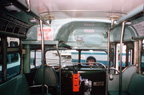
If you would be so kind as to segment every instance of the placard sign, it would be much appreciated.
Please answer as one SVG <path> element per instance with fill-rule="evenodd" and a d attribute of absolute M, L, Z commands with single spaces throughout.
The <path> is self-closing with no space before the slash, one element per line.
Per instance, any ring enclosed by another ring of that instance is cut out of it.
<path fill-rule="evenodd" d="M 44 40 L 53 40 L 53 32 L 51 27 L 43 27 L 44 36 Z M 37 28 L 37 40 L 41 40 L 41 32 L 40 28 Z"/>
<path fill-rule="evenodd" d="M 134 24 L 133 26 L 136 30 L 139 36 L 144 36 L 144 21 L 141 22 L 137 24 Z"/>
<path fill-rule="evenodd" d="M 84 29 L 84 32 L 87 33 L 94 33 L 94 29 Z"/>

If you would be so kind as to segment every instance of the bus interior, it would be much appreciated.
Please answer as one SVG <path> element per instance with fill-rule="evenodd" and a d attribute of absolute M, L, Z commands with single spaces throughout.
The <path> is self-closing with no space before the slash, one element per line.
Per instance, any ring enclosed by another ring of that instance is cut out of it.
<path fill-rule="evenodd" d="M 144 0 L 72 0 L 74 1 L 68 0 L 1 0 L 0 3 L 0 95 L 144 95 L 144 40 Z"/>

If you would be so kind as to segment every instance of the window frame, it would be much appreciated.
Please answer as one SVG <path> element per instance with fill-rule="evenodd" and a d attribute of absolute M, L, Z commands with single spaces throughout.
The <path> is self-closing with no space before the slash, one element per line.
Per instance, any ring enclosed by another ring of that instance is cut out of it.
<path fill-rule="evenodd" d="M 0 54 L 2 55 L 2 59 L 1 70 L 2 68 L 1 72 L 2 72 L 0 84 L 5 82 L 14 77 L 20 74 L 21 72 L 21 44 L 20 46 L 21 42 L 21 40 L 22 39 L 16 38 L 19 39 L 19 45 L 15 47 L 8 47 L 8 37 L 0 37 L 1 40 L 0 41 L 1 41 L 0 46 Z M 7 56 L 10 54 L 15 54 L 13 53 L 18 53 L 19 55 L 19 59 L 18 59 L 20 64 L 19 67 L 20 68 L 18 73 L 13 75 L 14 76 L 8 77 L 7 73 L 8 75 L 8 70 L 7 66 L 8 68 L 7 64 L 8 66 L 7 58 L 8 60 Z"/>

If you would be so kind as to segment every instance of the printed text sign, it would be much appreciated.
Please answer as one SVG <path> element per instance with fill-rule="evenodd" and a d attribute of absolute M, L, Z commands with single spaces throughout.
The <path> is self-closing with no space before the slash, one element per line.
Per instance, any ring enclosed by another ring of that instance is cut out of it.
<path fill-rule="evenodd" d="M 53 40 L 53 32 L 51 27 L 43 27 L 44 36 L 44 40 Z M 37 40 L 41 40 L 41 32 L 40 28 L 37 28 L 37 32 L 38 30 L 37 35 Z"/>

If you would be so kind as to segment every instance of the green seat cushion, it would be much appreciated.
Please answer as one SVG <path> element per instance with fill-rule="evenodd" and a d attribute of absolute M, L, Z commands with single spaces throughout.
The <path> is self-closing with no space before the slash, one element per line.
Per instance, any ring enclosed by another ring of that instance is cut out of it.
<path fill-rule="evenodd" d="M 119 92 L 115 91 L 111 91 L 110 93 L 109 91 L 109 95 L 119 95 Z M 125 92 L 121 92 L 121 95 L 129 95 Z"/>
<path fill-rule="evenodd" d="M 0 95 L 30 95 L 28 83 L 27 85 L 27 81 L 24 74 L 21 74 L 19 75 L 14 78 L 10 80 L 9 80 L 6 82 L 0 85 Z"/>
<path fill-rule="evenodd" d="M 135 73 L 135 75 L 134 73 L 130 82 L 130 84 L 128 90 L 129 95 L 144 95 L 144 76 L 140 75 Z"/>

